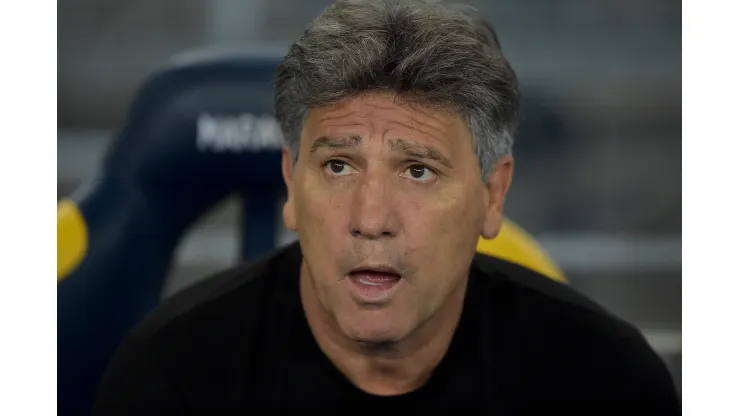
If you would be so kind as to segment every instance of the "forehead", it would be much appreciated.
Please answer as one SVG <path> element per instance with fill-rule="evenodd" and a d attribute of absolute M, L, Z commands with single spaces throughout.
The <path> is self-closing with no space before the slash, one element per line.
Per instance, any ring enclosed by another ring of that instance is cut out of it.
<path fill-rule="evenodd" d="M 389 93 L 376 92 L 354 97 L 332 105 L 313 108 L 309 113 L 304 123 L 303 138 L 310 142 L 323 135 L 337 135 L 352 134 L 389 139 L 401 138 L 451 149 L 472 149 L 471 137 L 466 123 L 458 114 L 447 109 L 441 109 L 423 105 L 406 103 L 397 96 Z"/>

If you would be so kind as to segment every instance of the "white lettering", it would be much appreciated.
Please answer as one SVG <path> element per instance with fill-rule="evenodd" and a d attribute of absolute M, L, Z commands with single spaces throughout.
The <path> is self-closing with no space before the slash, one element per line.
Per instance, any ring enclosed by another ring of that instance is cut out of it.
<path fill-rule="evenodd" d="M 205 113 L 198 116 L 196 143 L 197 149 L 202 152 L 210 151 L 217 152 L 235 152 L 250 151 L 279 150 L 282 146 L 283 141 L 281 132 L 277 121 L 271 115 L 263 115 L 259 117 L 252 114 L 243 114 L 235 116 L 215 116 Z"/>

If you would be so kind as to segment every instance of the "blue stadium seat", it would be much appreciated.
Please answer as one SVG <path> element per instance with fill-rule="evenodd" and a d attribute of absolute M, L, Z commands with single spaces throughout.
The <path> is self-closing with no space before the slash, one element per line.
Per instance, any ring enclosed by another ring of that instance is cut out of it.
<path fill-rule="evenodd" d="M 148 79 L 139 90 L 122 127 L 108 149 L 98 174 L 59 206 L 67 207 L 58 218 L 59 229 L 78 230 L 59 235 L 59 253 L 70 253 L 71 258 L 59 259 L 69 267 L 61 268 L 58 277 L 58 410 L 61 415 L 88 414 L 98 381 L 110 357 L 128 331 L 159 303 L 175 249 L 188 228 L 218 202 L 235 193 L 242 195 L 245 201 L 244 236 L 241 252 L 245 260 L 274 248 L 279 219 L 278 205 L 284 188 L 280 170 L 282 140 L 271 110 L 273 74 L 282 57 L 282 53 L 258 53 L 247 50 L 215 50 L 210 49 L 180 55 Z"/>

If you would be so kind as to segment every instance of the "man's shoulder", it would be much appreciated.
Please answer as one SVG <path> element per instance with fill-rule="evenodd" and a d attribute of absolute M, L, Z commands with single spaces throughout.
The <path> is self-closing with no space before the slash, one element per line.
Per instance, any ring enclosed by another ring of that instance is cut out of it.
<path fill-rule="evenodd" d="M 250 261 L 239 264 L 211 275 L 183 289 L 166 299 L 132 330 L 132 334 L 140 338 L 151 338 L 168 333 L 176 332 L 178 328 L 190 331 L 201 323 L 205 326 L 214 325 L 228 325 L 230 321 L 237 319 L 242 320 L 256 319 L 260 308 L 270 297 L 271 277 L 292 272 L 294 268 L 297 274 L 295 254 L 297 247 L 293 244 L 286 247 L 281 247 Z"/>
<path fill-rule="evenodd" d="M 473 263 L 484 275 L 491 301 L 487 306 L 495 309 L 513 333 L 508 336 L 517 340 L 512 344 L 517 354 L 526 357 L 524 365 L 533 365 L 522 372 L 534 371 L 540 391 L 568 393 L 562 389 L 579 389 L 584 394 L 617 400 L 620 394 L 643 401 L 650 406 L 675 408 L 676 394 L 672 378 L 660 356 L 652 348 L 637 327 L 607 310 L 596 302 L 566 284 L 551 279 L 527 268 L 493 257 L 477 255 Z M 504 303 L 504 311 L 494 303 Z"/>
<path fill-rule="evenodd" d="M 137 389 L 136 383 L 143 383 L 148 394 L 153 379 L 191 401 L 193 406 L 212 406 L 213 401 L 228 402 L 239 401 L 243 387 L 258 380 L 245 378 L 255 366 L 263 365 L 254 357 L 259 357 L 269 337 L 263 331 L 269 331 L 270 325 L 286 315 L 284 311 L 294 308 L 300 263 L 300 251 L 297 244 L 272 251 L 262 257 L 215 274 L 182 290 L 163 302 L 126 336 L 109 364 L 112 369 L 105 390 L 116 398 L 120 393 L 115 390 Z"/>
<path fill-rule="evenodd" d="M 493 300 L 487 307 L 496 308 L 496 313 L 508 322 L 509 327 L 521 341 L 527 343 L 530 352 L 546 360 L 555 359 L 571 363 L 573 372 L 580 368 L 588 372 L 593 360 L 620 360 L 630 355 L 641 355 L 653 360 L 657 355 L 638 328 L 633 324 L 619 317 L 592 299 L 578 291 L 566 283 L 558 282 L 525 267 L 500 259 L 487 256 L 476 256 L 475 264 L 483 273 L 488 283 L 489 298 Z M 503 310 L 498 303 L 506 304 Z"/>
<path fill-rule="evenodd" d="M 527 316 L 534 319 L 546 318 L 551 320 L 557 315 L 570 320 L 561 322 L 564 326 L 575 325 L 579 326 L 590 325 L 592 330 L 603 330 L 604 334 L 628 336 L 633 336 L 637 334 L 637 329 L 630 323 L 617 316 L 592 299 L 581 293 L 566 283 L 554 280 L 535 271 L 512 262 L 482 254 L 477 254 L 474 260 L 474 264 L 486 277 L 492 290 L 503 290 L 516 299 L 516 308 L 522 308 L 528 311 Z"/>

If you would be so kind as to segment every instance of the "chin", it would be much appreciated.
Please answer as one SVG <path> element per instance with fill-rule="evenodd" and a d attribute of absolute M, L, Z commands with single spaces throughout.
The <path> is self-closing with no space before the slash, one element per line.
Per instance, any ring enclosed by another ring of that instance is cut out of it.
<path fill-rule="evenodd" d="M 406 325 L 400 325 L 399 320 L 382 311 L 357 311 L 350 314 L 344 315 L 345 317 L 339 321 L 340 328 L 347 337 L 358 342 L 369 343 L 394 343 L 403 339 L 410 331 L 405 330 Z"/>

